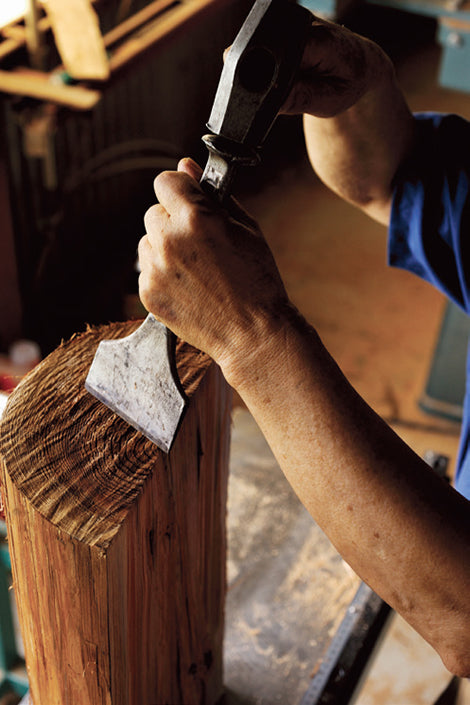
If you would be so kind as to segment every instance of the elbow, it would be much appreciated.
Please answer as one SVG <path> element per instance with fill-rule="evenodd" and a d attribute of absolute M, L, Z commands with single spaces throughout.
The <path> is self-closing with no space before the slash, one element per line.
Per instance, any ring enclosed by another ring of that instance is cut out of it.
<path fill-rule="evenodd" d="M 444 665 L 451 674 L 460 678 L 470 678 L 470 616 L 465 606 L 459 610 L 444 610 L 440 619 L 433 618 L 433 630 L 424 635 L 440 657 Z"/>
<path fill-rule="evenodd" d="M 470 678 L 470 624 L 468 624 L 466 619 L 458 620 L 458 624 L 451 628 L 452 619 L 447 622 L 448 630 L 441 630 L 438 638 L 435 647 L 444 665 L 452 674 L 461 678 Z"/>
<path fill-rule="evenodd" d="M 453 648 L 439 651 L 439 653 L 444 665 L 450 673 L 461 678 L 470 678 L 470 645 L 467 650 L 460 648 Z"/>

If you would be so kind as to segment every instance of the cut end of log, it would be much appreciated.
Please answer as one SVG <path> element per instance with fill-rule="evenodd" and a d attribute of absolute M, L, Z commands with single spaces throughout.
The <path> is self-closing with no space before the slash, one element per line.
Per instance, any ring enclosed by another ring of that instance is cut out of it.
<path fill-rule="evenodd" d="M 100 340 L 121 338 L 133 332 L 142 322 L 136 321 L 91 328 L 61 345 L 27 376 L 11 396 L 0 425 L 0 452 L 9 478 L 36 510 L 55 525 L 76 539 L 105 548 L 117 533 L 128 511 L 141 491 L 161 452 L 155 445 L 86 391 L 84 383 Z M 189 399 L 194 394 L 212 361 L 205 355 L 180 341 L 177 351 L 177 362 L 182 385 Z M 170 458 L 163 458 L 163 464 L 170 462 Z"/>
<path fill-rule="evenodd" d="M 220 370 L 208 357 L 182 343 L 177 348 L 178 374 L 189 400 L 187 412 L 168 456 L 84 389 L 84 382 L 100 341 L 129 335 L 141 322 L 130 322 L 89 330 L 59 347 L 22 381 L 11 397 L 0 426 L 0 450 L 10 553 L 31 696 L 35 705 L 125 705 L 167 703 L 174 705 L 216 705 L 223 690 L 222 666 L 225 584 L 226 508 L 230 435 L 231 394 Z"/>

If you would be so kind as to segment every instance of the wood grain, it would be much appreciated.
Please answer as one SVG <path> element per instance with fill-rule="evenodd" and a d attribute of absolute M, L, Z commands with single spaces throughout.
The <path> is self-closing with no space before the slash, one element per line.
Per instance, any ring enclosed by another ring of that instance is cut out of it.
<path fill-rule="evenodd" d="M 178 365 L 182 382 L 191 403 L 172 449 L 168 456 L 85 391 L 83 383 L 99 340 L 128 334 L 138 324 L 126 323 L 88 331 L 61 346 L 30 374 L 13 393 L 2 420 L 0 446 L 8 529 L 17 602 L 34 705 L 209 705 L 217 702 L 222 690 L 222 650 L 225 583 L 225 520 L 231 404 L 230 393 L 218 369 L 206 356 L 183 344 L 178 345 Z"/>

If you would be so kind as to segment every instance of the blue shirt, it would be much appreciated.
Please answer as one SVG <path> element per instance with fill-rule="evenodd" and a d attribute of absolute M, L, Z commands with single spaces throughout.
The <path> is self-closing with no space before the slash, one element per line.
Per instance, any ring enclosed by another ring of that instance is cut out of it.
<path fill-rule="evenodd" d="M 469 314 L 470 310 L 470 123 L 459 116 L 430 113 L 415 114 L 415 145 L 412 153 L 396 174 L 389 234 L 389 264 L 409 270 L 435 286 Z M 469 385 L 470 355 L 467 359 L 467 385 L 464 404 L 460 448 L 457 462 L 456 488 L 470 500 L 470 390 Z"/>

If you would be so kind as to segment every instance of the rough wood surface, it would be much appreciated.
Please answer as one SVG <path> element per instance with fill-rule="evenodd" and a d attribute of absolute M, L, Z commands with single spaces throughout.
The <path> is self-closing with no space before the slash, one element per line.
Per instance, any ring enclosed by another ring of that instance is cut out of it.
<path fill-rule="evenodd" d="M 85 391 L 83 384 L 99 340 L 128 334 L 138 325 L 126 323 L 89 331 L 57 349 L 22 382 L 12 396 L 2 419 L 0 447 L 8 528 L 18 608 L 34 705 L 211 705 L 220 697 L 222 686 L 222 648 L 225 581 L 225 518 L 231 397 L 219 370 L 207 357 L 183 344 L 178 345 L 178 368 L 190 405 L 173 447 L 168 456 Z"/>

